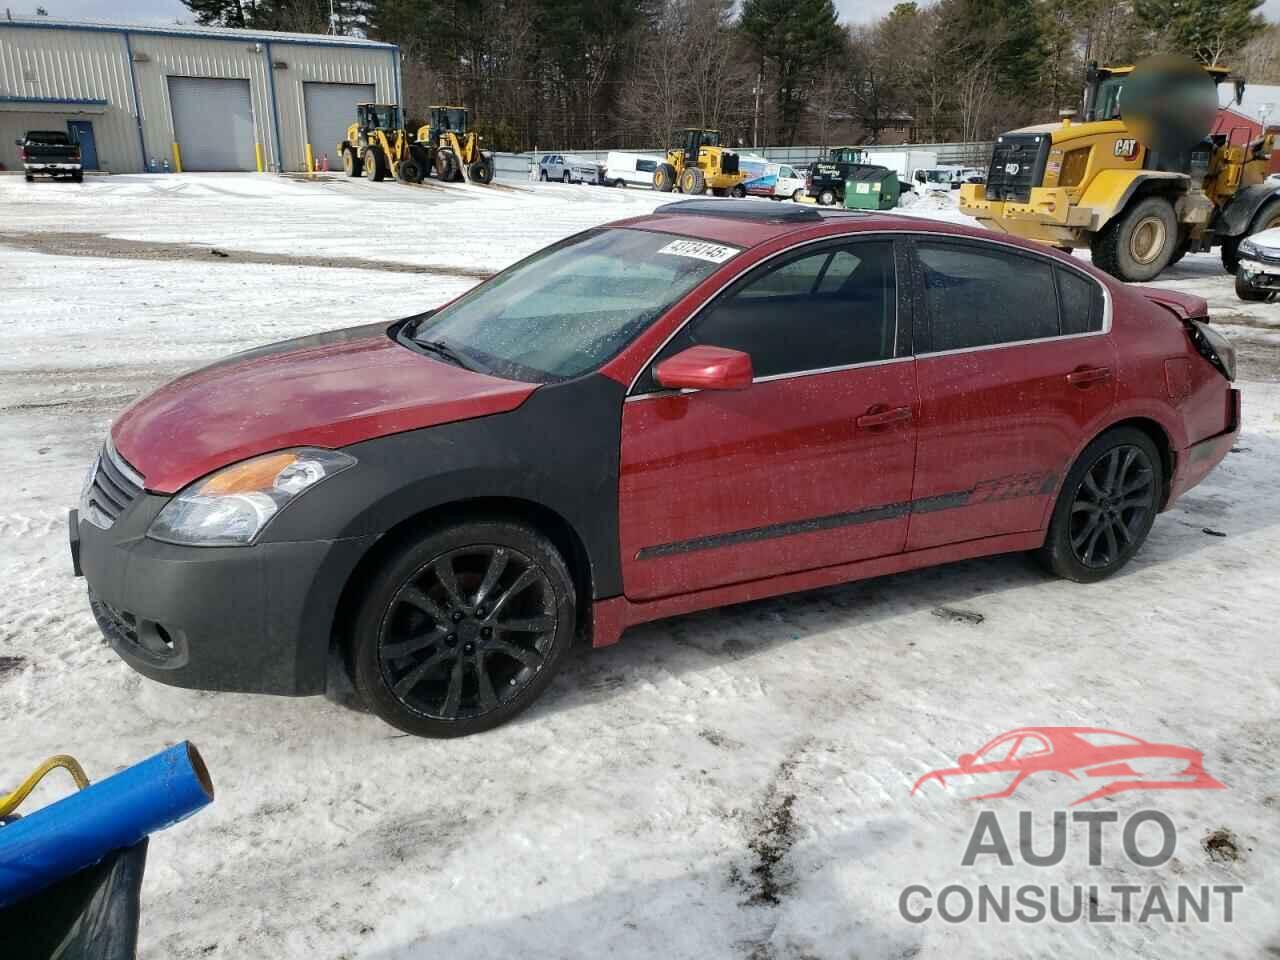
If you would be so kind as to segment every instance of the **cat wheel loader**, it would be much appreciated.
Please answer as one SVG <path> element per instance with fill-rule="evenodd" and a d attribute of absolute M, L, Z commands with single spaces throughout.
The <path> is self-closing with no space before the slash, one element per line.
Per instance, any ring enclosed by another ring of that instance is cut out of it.
<path fill-rule="evenodd" d="M 402 175 L 401 165 L 410 159 L 410 138 L 402 123 L 399 105 L 365 103 L 357 105 L 357 119 L 348 128 L 346 138 L 338 144 L 338 154 L 342 159 L 344 172 L 349 177 L 363 176 L 378 182 L 389 176 Z"/>
<path fill-rule="evenodd" d="M 1277 130 L 1269 128 L 1249 143 L 1232 142 L 1231 133 L 1209 135 L 1217 107 L 1216 86 L 1233 81 L 1237 104 L 1243 95 L 1244 82 L 1230 77 L 1228 68 L 1181 62 L 1171 65 L 1166 57 L 1159 66 L 1088 66 L 1082 120 L 1077 121 L 1073 110 L 1062 111 L 1062 122 L 1014 130 L 997 138 L 986 183 L 962 185 L 958 208 L 991 229 L 1067 249 L 1089 248 L 1095 265 L 1124 281 L 1148 281 L 1189 252 L 1204 252 L 1219 246 L 1224 267 L 1234 274 L 1239 243 L 1249 235 L 1280 223 L 1280 187 L 1265 182 Z"/>
<path fill-rule="evenodd" d="M 718 131 L 714 130 L 690 128 L 680 131 L 681 144 L 668 150 L 665 161 L 657 165 L 653 178 L 653 188 L 666 193 L 674 190 L 691 195 L 702 195 L 709 189 L 715 196 L 746 196 L 745 182 L 750 178 L 749 174 L 740 170 L 737 154 L 722 147 Z"/>
<path fill-rule="evenodd" d="M 390 176 L 409 183 L 418 183 L 433 173 L 442 181 L 460 181 L 465 179 L 484 184 L 492 182 L 494 170 L 492 153 L 480 150 L 478 134 L 468 129 L 468 113 L 465 108 L 436 106 L 429 108 L 430 122 L 413 133 L 404 128 L 398 104 L 358 104 L 356 122 L 349 127 L 346 138 L 337 147 L 348 177 L 364 176 L 378 182 Z"/>

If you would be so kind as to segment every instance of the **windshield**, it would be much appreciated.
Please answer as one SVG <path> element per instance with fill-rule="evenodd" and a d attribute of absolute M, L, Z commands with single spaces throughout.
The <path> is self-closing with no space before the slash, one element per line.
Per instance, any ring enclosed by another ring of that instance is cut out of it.
<path fill-rule="evenodd" d="M 937 183 L 950 182 L 952 175 L 951 171 L 931 170 L 926 172 L 927 182 Z"/>
<path fill-rule="evenodd" d="M 372 105 L 369 111 L 369 120 L 372 127 L 376 129 L 391 130 L 400 126 L 398 105 Z"/>
<path fill-rule="evenodd" d="M 598 229 L 571 237 L 506 270 L 417 325 L 410 336 L 418 345 L 441 344 L 472 366 L 495 375 L 535 382 L 547 382 L 581 375 L 609 359 L 693 287 L 740 250 L 736 247 L 629 229 Z"/>
<path fill-rule="evenodd" d="M 442 111 L 442 120 L 448 130 L 457 133 L 462 133 L 466 131 L 467 124 L 466 117 L 466 110 L 460 109 L 449 109 Z"/>

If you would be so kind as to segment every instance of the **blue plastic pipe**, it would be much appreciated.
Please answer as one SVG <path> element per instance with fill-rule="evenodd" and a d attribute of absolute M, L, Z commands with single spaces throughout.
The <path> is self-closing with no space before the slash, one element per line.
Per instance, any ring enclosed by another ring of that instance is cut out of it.
<path fill-rule="evenodd" d="M 134 844 L 151 833 L 180 821 L 212 801 L 214 792 L 210 777 L 196 748 L 186 740 L 116 774 L 8 824 L 0 827 L 0 908 L 27 897 L 57 881 L 101 860 L 108 853 Z"/>

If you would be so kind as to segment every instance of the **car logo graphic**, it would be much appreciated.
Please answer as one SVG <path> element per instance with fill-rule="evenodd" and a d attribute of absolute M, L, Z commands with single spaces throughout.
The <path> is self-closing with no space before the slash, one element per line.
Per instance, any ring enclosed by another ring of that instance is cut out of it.
<path fill-rule="evenodd" d="M 962 792 L 965 786 L 977 784 L 988 791 L 966 797 L 977 801 L 1010 797 L 1025 780 L 1038 774 L 1059 775 L 1089 788 L 1071 806 L 1129 791 L 1183 789 L 1225 789 L 1225 785 L 1204 771 L 1202 752 L 1187 747 L 1151 742 L 1114 730 L 1086 727 L 1023 727 L 998 735 L 974 753 L 959 756 L 956 767 L 933 770 L 920 777 L 912 787 L 911 795 L 933 782 L 949 793 Z"/>
<path fill-rule="evenodd" d="M 1015 176 L 1020 172 L 1021 166 L 1019 163 L 1007 163 L 1005 166 L 1005 173 L 1011 176 Z"/>

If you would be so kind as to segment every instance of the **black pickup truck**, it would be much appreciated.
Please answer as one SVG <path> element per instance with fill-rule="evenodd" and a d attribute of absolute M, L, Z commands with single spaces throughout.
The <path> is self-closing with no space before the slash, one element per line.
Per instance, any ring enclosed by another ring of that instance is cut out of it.
<path fill-rule="evenodd" d="M 813 164 L 806 179 L 806 195 L 816 199 L 819 205 L 843 204 L 845 181 L 862 169 L 872 167 L 863 151 L 854 147 L 835 147 Z"/>
<path fill-rule="evenodd" d="M 59 131 L 29 131 L 25 136 L 14 141 L 19 148 L 19 157 L 24 166 L 26 181 L 31 182 L 37 174 L 48 175 L 52 177 L 69 177 L 75 182 L 81 182 L 83 178 L 80 147 L 70 139 L 67 133 Z"/>

